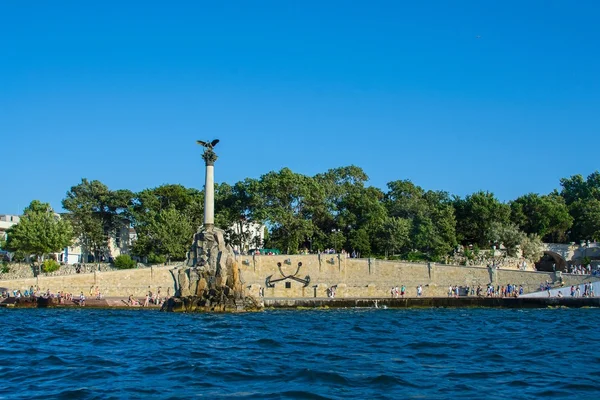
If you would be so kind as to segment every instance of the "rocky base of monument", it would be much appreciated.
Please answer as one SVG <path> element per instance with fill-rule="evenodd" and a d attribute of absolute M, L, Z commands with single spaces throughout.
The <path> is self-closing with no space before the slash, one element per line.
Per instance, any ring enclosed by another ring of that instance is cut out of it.
<path fill-rule="evenodd" d="M 257 302 L 251 297 L 240 298 L 226 297 L 222 291 L 220 296 L 218 291 L 207 292 L 206 295 L 200 296 L 173 297 L 163 304 L 161 311 L 176 312 L 222 312 L 226 313 L 243 312 L 254 312 L 263 310 L 263 305 Z"/>
<path fill-rule="evenodd" d="M 256 311 L 262 309 L 262 304 L 250 296 L 245 296 L 239 270 L 231 247 L 226 244 L 223 238 L 223 231 L 212 226 L 207 228 L 201 227 L 194 237 L 191 249 L 187 257 L 185 268 L 177 268 L 171 271 L 175 282 L 176 294 L 165 303 L 162 310 L 172 312 L 233 312 Z"/>
<path fill-rule="evenodd" d="M 239 277 L 239 272 L 235 263 L 229 267 L 230 276 L 221 276 L 200 268 L 187 268 L 181 269 L 175 275 L 180 286 L 177 294 L 164 303 L 162 310 L 172 312 L 234 312 L 257 311 L 262 309 L 263 305 L 252 297 L 244 295 L 243 287 Z"/>

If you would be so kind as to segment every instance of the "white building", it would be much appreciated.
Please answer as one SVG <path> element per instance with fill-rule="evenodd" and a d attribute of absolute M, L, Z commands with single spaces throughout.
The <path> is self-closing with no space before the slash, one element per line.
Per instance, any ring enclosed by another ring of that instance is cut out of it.
<path fill-rule="evenodd" d="M 264 241 L 264 236 L 265 226 L 261 224 L 256 223 L 240 222 L 242 223 L 237 223 L 230 227 L 230 237 L 233 249 L 240 253 L 246 253 L 251 249 L 262 248 Z M 241 237 L 241 246 L 239 240 Z"/>
<path fill-rule="evenodd" d="M 16 215 L 4 214 L 0 214 L 0 233 L 4 239 L 6 236 L 6 230 L 20 221 L 20 216 Z"/>
<path fill-rule="evenodd" d="M 81 251 L 80 247 L 74 244 L 66 248 L 61 252 L 53 253 L 53 257 L 57 259 L 57 261 L 66 263 L 73 264 L 81 262 Z M 6 238 L 6 230 L 20 222 L 20 215 L 0 214 L 0 234 L 4 238 Z M 59 218 L 60 218 L 60 214 L 54 213 Z"/>

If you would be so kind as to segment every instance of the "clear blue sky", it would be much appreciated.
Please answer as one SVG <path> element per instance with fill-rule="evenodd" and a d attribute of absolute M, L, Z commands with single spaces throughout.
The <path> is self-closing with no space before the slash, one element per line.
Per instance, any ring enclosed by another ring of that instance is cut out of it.
<path fill-rule="evenodd" d="M 586 176 L 597 169 L 600 120 L 600 1 L 212 1 L 167 2 L 149 1 L 56 2 L 8 1 L 0 2 L 0 131 L 2 174 L 0 213 L 19 213 L 33 198 L 49 202 L 58 210 L 65 193 L 84 178 L 101 180 L 112 189 L 126 188 L 136 191 L 170 182 L 202 189 L 203 167 L 196 139 L 219 138 L 216 181 L 232 183 L 285 167 L 308 176 L 350 163 L 362 167 L 370 177 L 370 185 L 384 188 L 388 181 L 407 178 L 426 189 L 443 190 L 462 196 L 484 188 L 505 202 L 528 192 L 546 193 L 559 187 L 559 179 L 579 173 Z"/>

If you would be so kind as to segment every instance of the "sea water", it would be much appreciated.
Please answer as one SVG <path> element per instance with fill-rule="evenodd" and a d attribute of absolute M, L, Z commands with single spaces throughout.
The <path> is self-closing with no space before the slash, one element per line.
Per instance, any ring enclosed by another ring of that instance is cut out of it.
<path fill-rule="evenodd" d="M 367 309 L 274 311 L 240 314 L 179 314 L 137 310 L 49 309 L 0 310 L 2 332 L 0 342 L 0 398 L 112 399 L 247 398 L 269 399 L 290 398 L 344 399 L 441 398 L 599 398 L 600 357 L 597 341 L 600 309 L 546 309 L 536 310 L 492 309 Z"/>

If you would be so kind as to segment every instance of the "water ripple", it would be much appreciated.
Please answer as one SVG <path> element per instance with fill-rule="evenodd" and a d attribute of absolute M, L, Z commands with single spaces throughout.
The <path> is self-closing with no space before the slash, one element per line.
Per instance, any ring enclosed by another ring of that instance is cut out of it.
<path fill-rule="evenodd" d="M 372 310 L 368 309 L 285 311 L 232 315 L 178 314 L 85 309 L 11 310 L 0 309 L 0 318 L 5 328 L 0 348 L 4 363 L 0 364 L 0 398 L 112 399 L 135 398 L 179 399 L 183 397 L 260 399 L 431 398 L 450 398 L 452 393 L 460 393 L 462 397 L 478 397 L 485 392 L 500 398 L 600 398 L 595 379 L 599 372 L 595 366 L 600 359 L 595 350 L 593 334 L 600 318 L 597 309 L 561 310 L 500 310 L 466 309 Z"/>

